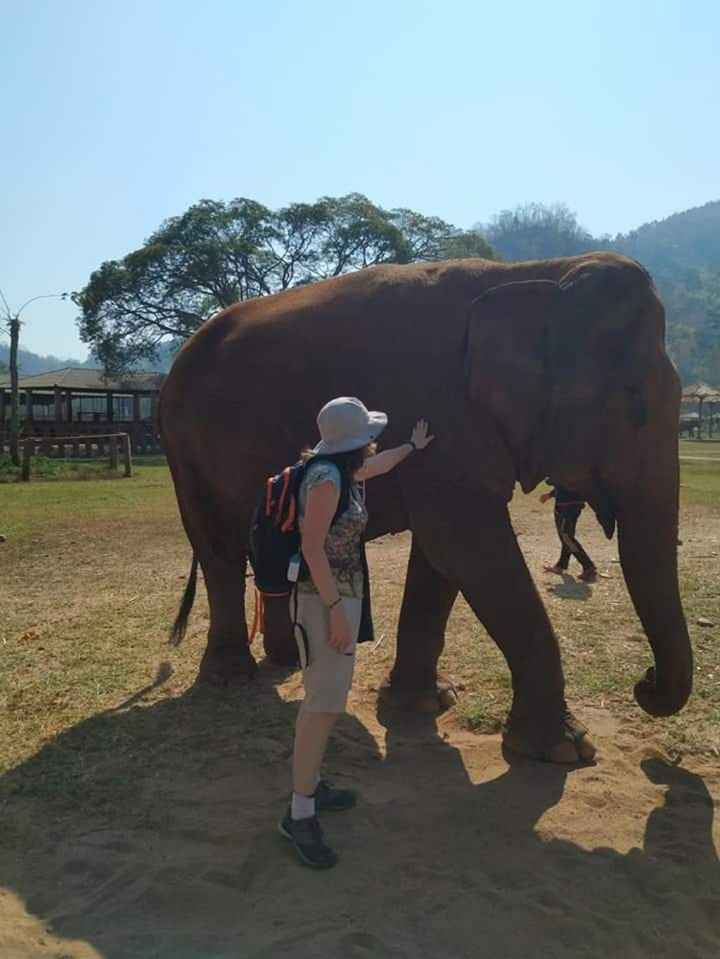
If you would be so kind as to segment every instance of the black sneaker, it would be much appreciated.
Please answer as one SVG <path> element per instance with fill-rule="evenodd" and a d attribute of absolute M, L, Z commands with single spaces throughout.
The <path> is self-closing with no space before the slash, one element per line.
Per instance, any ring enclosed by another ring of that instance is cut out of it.
<path fill-rule="evenodd" d="M 326 780 L 320 779 L 313 795 L 315 800 L 317 812 L 336 811 L 343 811 L 353 808 L 357 803 L 357 792 L 350 789 L 339 789 L 334 787 Z"/>
<path fill-rule="evenodd" d="M 317 816 L 295 820 L 291 818 L 290 808 L 278 826 L 280 833 L 292 843 L 302 863 L 312 868 L 319 869 L 331 868 L 336 865 L 338 858 L 334 851 L 325 843 L 321 827 Z"/>

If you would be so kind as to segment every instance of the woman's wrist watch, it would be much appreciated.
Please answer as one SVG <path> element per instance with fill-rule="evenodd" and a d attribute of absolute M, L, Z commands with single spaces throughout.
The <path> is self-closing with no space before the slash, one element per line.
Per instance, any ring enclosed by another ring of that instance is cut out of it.
<path fill-rule="evenodd" d="M 412 451 L 417 451 L 417 446 L 414 441 L 411 439 L 406 442 L 412 447 Z"/>

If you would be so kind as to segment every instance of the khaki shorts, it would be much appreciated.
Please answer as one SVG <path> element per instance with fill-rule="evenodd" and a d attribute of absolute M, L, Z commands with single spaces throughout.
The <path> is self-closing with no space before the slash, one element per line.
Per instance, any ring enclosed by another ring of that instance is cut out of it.
<path fill-rule="evenodd" d="M 329 645 L 329 612 L 317 594 L 298 593 L 297 625 L 295 631 L 303 673 L 305 696 L 301 708 L 307 711 L 318 712 L 341 713 L 345 710 L 354 670 L 356 647 L 362 612 L 362 600 L 344 597 L 342 601 L 350 626 L 353 642 L 352 653 L 339 653 Z M 294 599 L 291 599 L 291 620 L 294 613 Z"/>

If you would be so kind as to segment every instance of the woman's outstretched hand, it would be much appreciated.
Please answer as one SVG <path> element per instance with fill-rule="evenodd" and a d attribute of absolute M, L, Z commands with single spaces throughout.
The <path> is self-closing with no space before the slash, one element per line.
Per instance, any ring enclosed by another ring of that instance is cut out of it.
<path fill-rule="evenodd" d="M 417 450 L 423 450 L 435 439 L 434 435 L 428 435 L 428 422 L 421 418 L 416 424 L 412 432 L 411 441 Z"/>

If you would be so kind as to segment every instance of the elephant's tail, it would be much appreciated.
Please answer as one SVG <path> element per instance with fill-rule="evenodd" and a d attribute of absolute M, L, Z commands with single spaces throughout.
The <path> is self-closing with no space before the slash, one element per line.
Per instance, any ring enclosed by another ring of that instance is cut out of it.
<path fill-rule="evenodd" d="M 197 556 L 194 552 L 188 579 L 178 612 L 170 633 L 169 643 L 173 646 L 179 646 L 183 639 L 186 632 L 188 619 L 195 600 L 197 579 L 198 561 Z"/>

